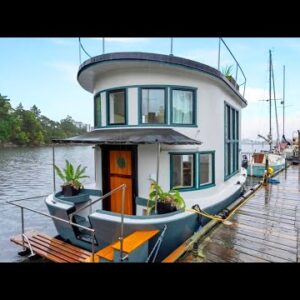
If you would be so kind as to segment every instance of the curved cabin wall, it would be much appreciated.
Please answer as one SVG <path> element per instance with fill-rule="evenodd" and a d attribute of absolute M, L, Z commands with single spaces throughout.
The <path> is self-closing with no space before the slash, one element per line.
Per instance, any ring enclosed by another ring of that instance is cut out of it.
<path fill-rule="evenodd" d="M 215 151 L 215 186 L 205 190 L 201 190 L 201 194 L 209 196 L 212 190 L 222 190 L 224 182 L 224 102 L 226 102 L 239 111 L 239 128 L 241 128 L 241 100 L 219 79 L 198 71 L 191 70 L 180 67 L 154 63 L 149 64 L 149 68 L 139 67 L 137 63 L 133 63 L 133 67 L 116 69 L 101 73 L 94 81 L 94 95 L 101 94 L 101 126 L 107 128 L 106 107 L 106 91 L 111 89 L 124 87 L 127 88 L 128 121 L 127 126 L 150 127 L 160 127 L 165 125 L 139 125 L 138 116 L 138 86 L 149 86 L 153 85 L 162 86 L 176 86 L 192 88 L 196 88 L 196 126 L 192 126 L 176 125 L 174 129 L 194 139 L 200 140 L 204 143 L 199 146 L 186 146 L 162 145 L 162 150 L 160 158 L 160 169 L 159 182 L 164 189 L 168 190 L 170 187 L 170 157 L 169 152 L 179 149 L 184 152 L 201 151 Z M 138 193 L 140 197 L 148 197 L 150 183 L 146 187 L 145 182 L 149 181 L 149 176 L 155 176 L 156 172 L 156 145 L 138 145 Z M 185 192 L 185 197 L 192 198 L 199 198 L 199 190 Z M 168 95 L 168 107 L 170 108 L 170 94 Z M 239 130 L 239 139 L 241 135 L 241 130 Z M 170 109 L 168 111 L 170 121 Z M 121 125 L 116 127 L 125 128 Z M 228 181 L 235 180 L 230 178 Z M 169 128 L 173 125 L 167 125 Z"/>

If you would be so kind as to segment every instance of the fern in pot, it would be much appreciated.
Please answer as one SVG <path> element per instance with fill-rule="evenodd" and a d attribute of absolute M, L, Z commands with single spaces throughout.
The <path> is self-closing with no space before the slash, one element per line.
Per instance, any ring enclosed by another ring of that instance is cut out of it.
<path fill-rule="evenodd" d="M 73 196 L 78 194 L 84 187 L 80 180 L 84 178 L 88 178 L 89 176 L 84 175 L 85 171 L 86 171 L 86 167 L 81 168 L 81 164 L 75 169 L 73 165 L 67 160 L 66 161 L 66 165 L 64 169 L 62 171 L 58 166 L 54 165 L 57 175 L 63 180 L 62 191 L 64 196 Z"/>

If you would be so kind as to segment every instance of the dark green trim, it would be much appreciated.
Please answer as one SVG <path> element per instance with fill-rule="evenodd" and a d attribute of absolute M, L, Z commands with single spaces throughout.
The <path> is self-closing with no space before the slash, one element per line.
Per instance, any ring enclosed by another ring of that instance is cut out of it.
<path fill-rule="evenodd" d="M 191 155 L 191 153 L 194 157 L 194 185 L 193 187 L 185 188 L 179 188 L 178 190 L 182 192 L 193 191 L 195 191 L 210 188 L 215 186 L 215 150 L 211 150 L 213 151 L 206 151 L 184 152 L 169 152 L 170 158 L 170 189 L 172 189 L 173 173 L 173 169 L 172 156 L 175 155 Z M 200 171 L 201 173 L 200 164 L 200 158 L 201 154 L 211 154 L 212 156 L 212 182 L 208 184 L 200 186 Z"/>
<path fill-rule="evenodd" d="M 138 125 L 145 126 L 154 126 L 167 125 L 169 124 L 168 119 L 168 86 L 164 85 L 148 86 L 144 85 L 146 86 L 139 86 L 138 89 Z M 164 123 L 142 123 L 142 90 L 145 89 L 155 89 L 164 90 L 164 102 L 165 106 L 164 117 Z"/>
<path fill-rule="evenodd" d="M 159 126 L 164 127 L 184 127 L 197 128 L 197 88 L 188 86 L 168 85 L 163 85 L 151 84 L 149 85 L 135 85 L 119 86 L 112 88 L 105 89 L 100 91 L 95 94 L 94 100 L 99 94 L 101 98 L 101 93 L 105 93 L 106 109 L 106 125 L 100 126 L 94 126 L 94 128 L 102 128 L 121 127 L 119 126 L 128 127 L 155 127 Z M 165 110 L 166 108 L 165 117 L 165 123 L 155 124 L 141 123 L 141 88 L 160 89 L 165 89 Z M 171 110 L 171 105 L 170 94 L 172 89 L 188 90 L 194 92 L 194 120 L 195 120 L 193 124 L 171 124 L 170 122 L 172 113 Z M 109 110 L 108 102 L 109 92 L 126 89 L 126 118 L 127 124 L 108 124 L 108 114 L 109 116 L 108 108 Z M 137 88 L 137 108 L 137 116 L 138 124 L 134 125 L 128 125 L 129 120 L 128 117 L 128 88 Z M 95 114 L 95 105 L 94 107 L 94 116 Z"/>
<path fill-rule="evenodd" d="M 215 186 L 215 150 L 211 151 L 204 151 L 198 152 L 198 162 L 199 166 L 198 177 L 199 177 L 198 184 L 198 188 L 200 189 L 204 189 L 209 188 Z M 201 185 L 200 180 L 200 174 L 201 170 L 200 165 L 200 158 L 202 154 L 211 154 L 212 156 L 212 182 L 207 184 Z"/>
<path fill-rule="evenodd" d="M 193 155 L 193 187 L 181 188 L 179 188 L 175 189 L 182 192 L 198 190 L 197 189 L 196 180 L 196 152 L 169 152 L 170 156 L 170 190 L 174 187 L 172 186 L 173 178 L 173 162 L 172 157 L 175 155 Z"/>
<path fill-rule="evenodd" d="M 101 94 L 100 94 L 94 97 L 94 128 L 97 128 L 102 127 L 102 107 Z M 97 114 L 96 105 L 96 100 L 99 99 L 100 103 L 100 114 L 101 115 L 97 116 L 96 112 Z M 99 123 L 101 125 L 98 125 Z M 97 122 L 98 124 L 96 124 Z"/>
<path fill-rule="evenodd" d="M 186 87 L 178 86 L 170 86 L 170 124 L 174 126 L 196 126 L 197 122 L 197 88 Z M 183 123 L 173 123 L 173 90 L 185 91 L 189 91 L 192 92 L 193 96 L 193 98 L 192 100 L 193 102 L 192 123 L 185 124 Z"/>
<path fill-rule="evenodd" d="M 239 169 L 239 146 L 240 142 L 239 137 L 240 130 L 239 126 L 239 122 L 236 121 L 240 119 L 239 109 L 228 103 L 229 102 L 224 101 L 224 182 L 230 178 L 238 173 Z M 229 125 L 230 135 L 230 139 L 228 139 L 227 132 L 228 131 L 227 124 L 227 106 L 230 110 L 230 117 L 231 121 Z M 231 170 L 231 158 L 233 158 L 232 167 L 232 172 L 227 175 L 228 163 Z M 230 157 L 228 157 L 227 152 L 229 151 L 226 151 L 227 147 L 230 147 Z M 234 128 L 232 128 L 233 121 L 234 120 Z M 235 148 L 237 144 L 237 152 Z M 235 137 L 233 140 L 233 135 Z M 233 117 L 234 114 L 234 118 Z"/>
<path fill-rule="evenodd" d="M 106 122 L 107 126 L 111 127 L 112 126 L 123 126 L 128 124 L 128 105 L 127 101 L 128 97 L 127 92 L 127 88 L 119 88 L 117 89 L 112 89 L 108 92 L 106 92 Z M 124 123 L 110 123 L 110 112 L 109 95 L 112 93 L 117 92 L 121 92 L 119 91 L 124 91 L 124 98 L 125 114 L 124 119 L 125 119 Z"/>

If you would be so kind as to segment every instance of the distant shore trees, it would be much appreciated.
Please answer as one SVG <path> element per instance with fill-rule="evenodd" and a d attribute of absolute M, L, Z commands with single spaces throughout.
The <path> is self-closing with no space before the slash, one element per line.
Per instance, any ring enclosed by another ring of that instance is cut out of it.
<path fill-rule="evenodd" d="M 74 125 L 75 122 L 70 115 L 58 122 L 54 121 L 41 114 L 41 112 L 35 104 L 29 110 L 25 110 L 21 102 L 16 108 L 11 107 L 10 99 L 6 96 L 0 95 L 0 145 L 11 143 L 17 145 L 21 145 L 36 146 L 51 143 L 52 138 L 65 138 L 81 134 L 86 132 L 86 128 L 79 128 Z"/>

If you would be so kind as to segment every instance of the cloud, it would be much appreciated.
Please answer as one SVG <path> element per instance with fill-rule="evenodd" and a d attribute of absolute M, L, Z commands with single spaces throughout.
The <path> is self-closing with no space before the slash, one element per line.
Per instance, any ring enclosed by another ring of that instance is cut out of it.
<path fill-rule="evenodd" d="M 70 82 L 75 83 L 77 82 L 76 77 L 79 65 L 78 67 L 78 65 L 74 63 L 64 62 L 56 62 L 52 63 L 47 63 L 47 66 L 49 66 L 61 72 L 62 75 L 64 79 Z"/>
<path fill-rule="evenodd" d="M 145 42 L 149 40 L 148 38 L 113 38 L 107 37 L 106 36 L 105 41 L 111 42 L 124 43 L 136 43 Z M 91 39 L 102 40 L 102 38 L 101 38 L 93 38 Z"/>
<path fill-rule="evenodd" d="M 189 59 L 201 62 L 202 63 L 215 67 L 217 66 L 218 54 L 218 50 L 200 49 L 194 49 L 196 50 L 191 50 L 183 52 L 178 52 L 178 56 L 180 56 Z"/>
<path fill-rule="evenodd" d="M 50 41 L 55 44 L 58 45 L 69 46 L 73 46 L 75 45 L 74 40 L 73 40 L 70 38 L 50 38 Z"/>
<path fill-rule="evenodd" d="M 259 100 L 268 99 L 268 91 L 264 89 L 252 87 L 247 87 L 246 85 L 245 94 L 245 99 L 249 102 L 247 103 L 254 102 L 258 102 Z"/>

